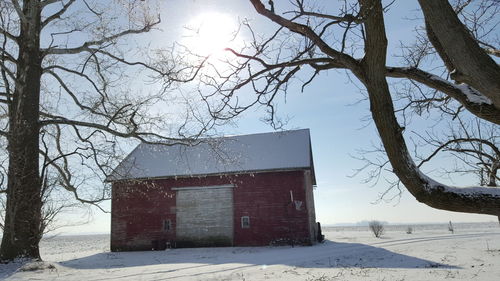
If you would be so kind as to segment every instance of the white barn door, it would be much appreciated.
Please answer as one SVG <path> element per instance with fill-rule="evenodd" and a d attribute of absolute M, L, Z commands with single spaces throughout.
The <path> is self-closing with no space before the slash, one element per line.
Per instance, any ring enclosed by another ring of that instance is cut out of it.
<path fill-rule="evenodd" d="M 233 185 L 225 185 L 223 186 L 193 187 L 181 188 L 174 188 L 177 190 L 176 203 L 176 232 L 177 240 L 187 243 L 187 246 L 230 246 L 233 242 Z"/>

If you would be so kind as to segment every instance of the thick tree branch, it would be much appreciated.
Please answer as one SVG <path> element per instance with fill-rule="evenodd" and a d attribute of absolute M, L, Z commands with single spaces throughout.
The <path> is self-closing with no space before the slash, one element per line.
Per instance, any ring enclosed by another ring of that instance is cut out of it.
<path fill-rule="evenodd" d="M 441 92 L 453 98 L 459 102 L 468 110 L 475 115 L 483 119 L 500 125 L 500 109 L 494 105 L 484 96 L 465 85 L 456 85 L 437 76 L 419 69 L 418 68 L 392 67 L 386 67 L 386 74 L 388 77 L 399 78 L 407 78 L 416 81 Z"/>
<path fill-rule="evenodd" d="M 320 13 L 307 11 L 303 10 L 303 7 L 300 7 L 301 11 L 296 14 L 315 17 L 320 18 L 329 19 L 334 21 L 338 23 L 339 22 L 352 22 L 357 24 L 361 24 L 364 20 L 358 16 L 350 15 L 352 14 L 347 14 L 343 16 L 336 16 L 328 14 L 324 14 Z"/>
<path fill-rule="evenodd" d="M 491 55 L 498 57 L 500 57 L 500 51 L 499 49 L 489 48 L 485 48 L 485 50 L 484 48 L 485 52 Z"/>
<path fill-rule="evenodd" d="M 44 0 L 46 1 L 42 1 L 41 6 L 44 7 L 45 7 L 51 4 L 62 1 L 60 0 Z"/>
<path fill-rule="evenodd" d="M 455 70 L 455 65 L 454 67 L 453 63 L 446 53 L 444 48 L 434 33 L 432 29 L 432 27 L 429 23 L 429 22 L 425 21 L 425 28 L 427 36 L 427 38 L 434 48 L 443 62 L 448 71 L 451 72 Z"/>
<path fill-rule="evenodd" d="M 500 68 L 496 62 L 484 51 L 459 19 L 457 15 L 447 0 L 419 0 L 426 21 L 430 26 L 433 33 L 446 54 L 446 56 L 443 60 L 449 60 L 453 67 L 452 78 L 458 82 L 465 83 L 476 89 L 491 100 L 496 108 L 500 108 Z"/>

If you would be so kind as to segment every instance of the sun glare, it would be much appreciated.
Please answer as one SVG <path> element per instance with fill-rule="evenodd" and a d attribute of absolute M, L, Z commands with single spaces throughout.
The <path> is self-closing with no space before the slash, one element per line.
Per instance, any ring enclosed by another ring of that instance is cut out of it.
<path fill-rule="evenodd" d="M 208 13 L 204 13 L 196 17 L 187 24 L 184 38 L 185 44 L 190 50 L 199 55 L 210 55 L 221 52 L 224 48 L 233 46 L 236 42 L 236 34 L 238 27 L 237 23 L 229 15 L 215 12 Z"/>

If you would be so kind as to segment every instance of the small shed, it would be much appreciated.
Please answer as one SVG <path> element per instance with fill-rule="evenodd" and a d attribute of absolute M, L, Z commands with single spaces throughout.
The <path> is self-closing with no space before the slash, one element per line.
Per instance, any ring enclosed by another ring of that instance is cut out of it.
<path fill-rule="evenodd" d="M 313 194 L 315 177 L 309 129 L 225 137 L 203 140 L 196 146 L 139 144 L 117 167 L 108 179 L 112 184 L 111 235 L 111 251 L 121 251 L 161 249 L 169 247 L 228 246 L 255 246 L 290 243 L 311 245 L 316 242 L 317 232 Z"/>

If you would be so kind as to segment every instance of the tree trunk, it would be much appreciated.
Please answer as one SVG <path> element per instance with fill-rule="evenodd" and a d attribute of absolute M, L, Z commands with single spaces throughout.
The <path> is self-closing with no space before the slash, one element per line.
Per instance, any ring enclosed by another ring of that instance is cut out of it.
<path fill-rule="evenodd" d="M 19 39 L 19 51 L 15 90 L 12 102 L 9 108 L 9 122 L 8 145 L 9 160 L 7 194 L 7 198 L 4 229 L 0 251 L 0 260 L 7 261 L 22 257 L 32 259 L 39 259 L 40 257 L 38 245 L 41 237 L 40 229 L 41 213 L 41 182 L 39 174 L 39 117 L 40 83 L 42 72 L 41 64 L 42 58 L 40 51 L 40 14 L 38 1 L 24 1 L 23 10 L 24 18 L 21 19 L 21 27 Z"/>

